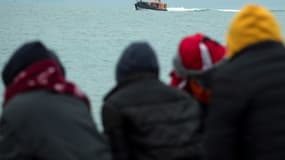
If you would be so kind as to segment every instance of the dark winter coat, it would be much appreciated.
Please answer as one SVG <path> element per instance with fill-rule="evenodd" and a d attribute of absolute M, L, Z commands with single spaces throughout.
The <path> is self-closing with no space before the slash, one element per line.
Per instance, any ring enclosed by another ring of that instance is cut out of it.
<path fill-rule="evenodd" d="M 35 91 L 25 92 L 14 97 L 6 104 L 2 114 L 0 127 L 0 160 L 95 160 L 110 160 L 111 158 L 108 149 L 109 149 L 105 142 L 97 130 L 90 113 L 86 104 L 78 98 L 66 95 L 56 94 L 42 90 L 37 90 Z"/>
<path fill-rule="evenodd" d="M 146 73 L 142 73 L 131 76 L 120 84 L 107 95 L 104 101 L 103 112 L 103 121 L 105 132 L 110 139 L 115 160 L 180 160 L 184 159 L 191 160 L 200 159 L 201 154 L 200 137 L 197 133 L 200 127 L 200 109 L 196 101 L 187 94 L 177 89 L 168 86 L 159 81 L 156 74 Z"/>
<path fill-rule="evenodd" d="M 280 43 L 271 41 L 267 41 L 252 45 L 242 50 L 233 57 L 216 72 L 213 82 L 213 95 L 206 127 L 207 132 L 205 144 L 208 160 L 285 160 L 285 107 L 285 47 Z"/>

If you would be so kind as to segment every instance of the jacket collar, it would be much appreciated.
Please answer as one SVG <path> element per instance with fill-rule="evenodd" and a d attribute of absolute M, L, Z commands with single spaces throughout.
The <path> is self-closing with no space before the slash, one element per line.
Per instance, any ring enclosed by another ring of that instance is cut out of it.
<path fill-rule="evenodd" d="M 231 61 L 244 54 L 248 54 L 246 53 L 250 51 L 260 50 L 258 51 L 263 50 L 267 48 L 284 47 L 284 44 L 282 43 L 270 40 L 261 42 L 251 45 L 248 46 L 236 53 L 233 57 L 229 58 L 229 61 Z"/>
<path fill-rule="evenodd" d="M 129 85 L 137 82 L 140 81 L 147 79 L 158 79 L 158 75 L 157 73 L 143 72 L 141 73 L 133 74 L 129 76 L 122 81 L 116 84 L 116 86 L 104 97 L 104 101 L 105 101 L 112 95 L 121 89 L 124 88 Z"/>

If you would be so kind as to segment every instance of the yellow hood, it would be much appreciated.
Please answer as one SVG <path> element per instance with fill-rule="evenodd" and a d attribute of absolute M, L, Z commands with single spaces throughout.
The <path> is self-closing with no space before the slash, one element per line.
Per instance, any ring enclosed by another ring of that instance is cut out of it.
<path fill-rule="evenodd" d="M 226 36 L 226 40 L 227 52 L 226 57 L 230 58 L 231 57 L 244 48 L 248 46 L 262 41 L 271 40 L 281 42 L 283 42 L 282 38 L 282 34 L 279 26 L 277 22 L 273 16 L 269 11 L 262 7 L 254 4 L 249 4 L 242 8 L 234 17 L 228 29 Z"/>

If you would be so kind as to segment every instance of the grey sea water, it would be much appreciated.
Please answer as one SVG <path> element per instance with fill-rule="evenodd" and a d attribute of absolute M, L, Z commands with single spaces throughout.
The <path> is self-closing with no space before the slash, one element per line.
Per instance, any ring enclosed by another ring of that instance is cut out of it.
<path fill-rule="evenodd" d="M 202 32 L 224 43 L 224 37 L 228 24 L 234 13 L 230 10 L 207 10 L 179 11 L 175 10 L 171 12 L 145 11 L 135 11 L 131 5 L 125 8 L 99 8 L 95 6 L 63 6 L 41 5 L 24 5 L 10 4 L 10 5 L 0 5 L 0 67 L 1 71 L 5 62 L 14 50 L 25 42 L 33 40 L 41 40 L 49 47 L 57 52 L 66 68 L 68 79 L 76 83 L 91 98 L 93 115 L 100 128 L 101 119 L 100 115 L 103 96 L 114 86 L 114 71 L 117 60 L 124 48 L 132 41 L 148 41 L 153 47 L 157 53 L 160 63 L 161 71 L 160 76 L 163 81 L 167 83 L 169 79 L 168 74 L 171 68 L 172 58 L 176 52 L 179 41 L 183 36 L 197 32 Z M 281 11 L 273 12 L 280 24 L 283 31 L 285 32 L 285 12 Z M 0 93 L 4 91 L 2 83 L 0 87 Z"/>

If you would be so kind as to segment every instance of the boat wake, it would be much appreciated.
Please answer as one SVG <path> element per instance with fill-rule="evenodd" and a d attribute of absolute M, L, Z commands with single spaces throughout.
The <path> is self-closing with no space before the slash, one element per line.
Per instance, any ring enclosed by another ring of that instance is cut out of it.
<path fill-rule="evenodd" d="M 209 9 L 203 8 L 187 8 L 181 7 L 177 7 L 175 8 L 167 8 L 167 11 L 176 12 L 197 12 L 202 11 L 206 11 Z"/>
<path fill-rule="evenodd" d="M 209 11 L 224 12 L 233 12 L 231 13 L 239 12 L 239 10 L 237 9 L 218 9 L 202 8 L 188 8 L 180 7 L 177 7 L 173 8 L 167 8 L 167 11 L 174 12 L 202 12 Z M 285 12 L 285 10 L 270 10 L 273 12 Z"/>
<path fill-rule="evenodd" d="M 202 8 L 187 8 L 181 7 L 178 7 L 174 8 L 167 8 L 167 11 L 174 12 L 200 12 L 211 11 L 226 12 L 239 12 L 239 10 L 233 9 L 218 9 Z"/>
<path fill-rule="evenodd" d="M 239 12 L 239 10 L 235 9 L 211 9 L 215 11 L 226 12 Z"/>

